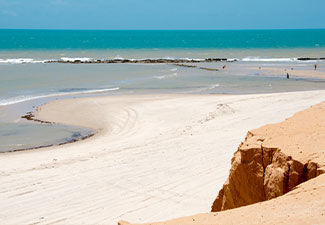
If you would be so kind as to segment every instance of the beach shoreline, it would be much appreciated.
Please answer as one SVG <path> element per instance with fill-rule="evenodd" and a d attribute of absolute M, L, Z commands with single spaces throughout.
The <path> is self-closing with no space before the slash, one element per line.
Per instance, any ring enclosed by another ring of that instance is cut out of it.
<path fill-rule="evenodd" d="M 29 111 L 18 117 L 24 120 L 21 122 L 27 121 L 32 124 L 64 125 L 82 128 L 89 129 L 94 131 L 77 138 L 71 138 L 68 140 L 61 142 L 57 142 L 52 144 L 42 145 L 32 147 L 24 148 L 19 148 L 2 152 L 2 153 L 7 152 L 13 152 L 30 150 L 47 148 L 52 147 L 64 145 L 86 140 L 86 139 L 91 138 L 99 133 L 102 133 L 102 129 L 92 126 L 81 126 L 80 124 L 72 123 L 72 125 L 69 121 L 57 122 L 61 119 L 55 118 L 51 121 L 47 120 L 45 115 L 45 118 L 40 117 L 38 111 L 48 104 L 52 104 L 54 102 L 60 101 L 68 99 L 76 99 L 67 97 L 67 98 L 56 99 L 50 98 L 47 100 L 46 99 L 41 103 L 36 104 L 34 103 L 31 105 L 37 105 L 39 106 L 28 107 L 34 110 L 33 111 Z M 160 95 L 154 94 L 136 94 L 135 97 L 156 96 L 162 96 L 170 98 L 177 96 L 193 96 L 197 95 L 202 96 L 212 96 L 210 95 L 219 96 L 237 96 L 239 95 L 219 94 L 158 94 Z M 102 96 L 78 96 L 78 98 L 89 98 L 114 97 L 112 96 L 108 96 L 104 95 Z M 127 97 L 131 97 L 128 95 L 122 94 L 118 96 L 122 98 Z M 296 92 L 288 92 L 291 93 L 295 93 L 304 92 L 306 91 L 300 91 Z M 276 94 L 281 94 L 280 92 Z M 251 96 L 246 94 L 244 95 Z"/>
<path fill-rule="evenodd" d="M 4 224 L 34 223 L 71 224 L 81 223 L 92 224 L 115 224 L 121 219 L 139 223 L 169 219 L 208 211 L 218 191 L 228 174 L 232 154 L 248 130 L 270 123 L 279 122 L 297 112 L 325 100 L 325 91 L 309 91 L 304 92 L 248 95 L 137 95 L 98 97 L 59 100 L 42 105 L 35 115 L 36 119 L 96 129 L 97 134 L 85 140 L 65 145 L 27 151 L 4 153 L 0 155 L 1 170 L 0 195 L 0 217 Z"/>

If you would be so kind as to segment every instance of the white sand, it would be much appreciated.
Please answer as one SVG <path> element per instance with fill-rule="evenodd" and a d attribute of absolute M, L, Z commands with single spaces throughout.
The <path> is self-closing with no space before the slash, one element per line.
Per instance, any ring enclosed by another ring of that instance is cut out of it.
<path fill-rule="evenodd" d="M 208 211 L 221 186 L 227 178 L 233 153 L 245 136 L 247 131 L 265 124 L 279 122 L 299 111 L 325 100 L 325 91 L 277 94 L 236 96 L 198 95 L 130 96 L 108 97 L 63 100 L 50 103 L 41 108 L 38 116 L 42 119 L 90 127 L 99 130 L 99 134 L 87 140 L 62 146 L 22 152 L 0 154 L 0 224 L 115 224 L 121 219 L 136 222 L 159 221 Z"/>

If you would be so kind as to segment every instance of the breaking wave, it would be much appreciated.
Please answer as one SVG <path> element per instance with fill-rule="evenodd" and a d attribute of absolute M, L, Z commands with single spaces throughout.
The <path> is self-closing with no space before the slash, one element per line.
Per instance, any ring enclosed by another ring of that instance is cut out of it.
<path fill-rule="evenodd" d="M 30 58 L 14 58 L 12 59 L 0 59 L 0 64 L 25 64 L 30 63 L 28 64 L 35 63 L 44 63 L 49 60 L 37 60 Z"/>
<path fill-rule="evenodd" d="M 60 92 L 55 93 L 51 94 L 37 95 L 22 95 L 14 97 L 7 99 L 0 100 L 0 106 L 3 106 L 15 104 L 27 101 L 44 98 L 53 97 L 65 96 L 72 95 L 88 94 L 103 93 L 101 92 L 115 91 L 121 89 L 118 87 L 113 87 L 115 88 L 96 89 L 91 89 L 81 90 L 71 91 L 63 90 Z"/>
<path fill-rule="evenodd" d="M 194 90 L 185 92 L 183 93 L 196 93 L 210 90 L 214 89 L 221 86 L 219 85 L 221 84 L 215 83 L 217 84 L 213 84 L 209 86 L 203 87 L 198 88 Z"/>
<path fill-rule="evenodd" d="M 175 73 L 170 74 L 159 76 L 154 76 L 154 78 L 159 79 L 159 80 L 171 78 L 176 77 L 178 76 L 177 72 Z"/>

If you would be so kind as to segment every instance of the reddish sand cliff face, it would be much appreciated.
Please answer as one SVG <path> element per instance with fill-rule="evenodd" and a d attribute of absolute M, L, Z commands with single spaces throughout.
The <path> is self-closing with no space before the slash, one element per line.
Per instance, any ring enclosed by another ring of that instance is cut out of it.
<path fill-rule="evenodd" d="M 299 184 L 324 173 L 325 128 L 325 104 L 323 103 L 306 110 L 298 113 L 294 116 L 281 123 L 275 124 L 267 125 L 255 130 L 248 132 L 244 142 L 241 143 L 232 160 L 232 164 L 229 177 L 220 191 L 218 196 L 212 206 L 212 212 L 235 208 L 271 199 L 282 195 L 290 191 Z"/>
<path fill-rule="evenodd" d="M 232 164 L 229 177 L 220 191 L 212 206 L 213 213 L 191 216 L 154 224 L 168 224 L 172 225 L 181 224 L 273 224 L 321 224 L 325 218 L 325 175 L 320 175 L 325 173 L 325 101 L 304 111 L 298 113 L 283 122 L 264 126 L 255 130 L 250 131 L 235 153 L 231 163 Z M 120 221 L 121 225 L 130 223 Z"/>

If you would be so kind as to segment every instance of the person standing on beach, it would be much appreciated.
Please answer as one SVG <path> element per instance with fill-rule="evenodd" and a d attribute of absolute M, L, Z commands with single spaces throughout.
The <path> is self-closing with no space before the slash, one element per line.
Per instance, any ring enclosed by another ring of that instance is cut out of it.
<path fill-rule="evenodd" d="M 287 73 L 287 79 L 289 79 L 289 73 Z"/>
<path fill-rule="evenodd" d="M 317 64 L 314 65 L 315 71 L 317 68 Z"/>

